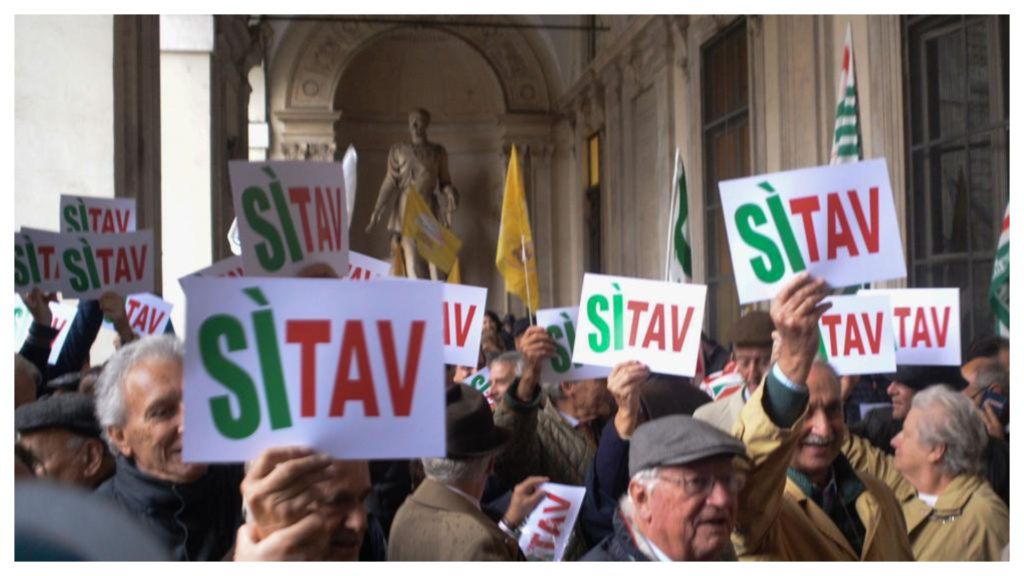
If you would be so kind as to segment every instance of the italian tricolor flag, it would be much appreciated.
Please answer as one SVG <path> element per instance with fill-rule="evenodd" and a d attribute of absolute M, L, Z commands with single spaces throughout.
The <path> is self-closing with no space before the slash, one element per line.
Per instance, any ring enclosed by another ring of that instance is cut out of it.
<path fill-rule="evenodd" d="M 993 271 L 989 295 L 989 301 L 997 320 L 997 330 L 1000 336 L 1009 338 L 1009 326 L 1010 316 L 1009 311 L 1010 297 L 1009 222 L 1009 204 L 1008 202 L 1003 218 L 998 246 L 994 260 Z"/>

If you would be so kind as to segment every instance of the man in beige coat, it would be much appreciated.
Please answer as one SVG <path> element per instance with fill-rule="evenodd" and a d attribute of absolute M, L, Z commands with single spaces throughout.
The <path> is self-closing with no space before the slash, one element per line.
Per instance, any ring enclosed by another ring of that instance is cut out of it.
<path fill-rule="evenodd" d="M 735 363 L 737 372 L 743 379 L 743 387 L 730 395 L 699 407 L 694 413 L 694 418 L 704 421 L 727 433 L 731 432 L 733 426 L 738 419 L 740 412 L 747 401 L 760 384 L 770 365 L 772 349 L 774 325 L 769 314 L 763 311 L 753 311 L 743 316 L 736 324 L 733 331 L 733 342 L 730 361 Z"/>
<path fill-rule="evenodd" d="M 446 458 L 423 458 L 424 471 L 427 477 L 399 509 L 392 524 L 388 548 L 388 561 L 512 561 L 524 558 L 518 548 L 518 530 L 532 510 L 546 495 L 538 487 L 548 478 L 530 477 L 515 488 L 509 508 L 500 522 L 496 522 L 481 510 L 480 503 L 488 477 L 494 469 L 494 456 L 503 449 L 509 440 L 509 431 L 494 425 L 491 411 L 483 395 L 467 385 L 457 384 L 448 388 L 446 412 Z"/>
<path fill-rule="evenodd" d="M 740 560 L 812 561 L 905 560 L 913 559 L 900 507 L 886 484 L 869 474 L 855 472 L 839 451 L 845 432 L 839 379 L 827 365 L 814 361 L 819 341 L 818 320 L 830 305 L 821 301 L 829 294 L 825 283 L 802 272 L 780 290 L 772 305 L 772 317 L 781 338 L 778 361 L 771 368 L 764 383 L 747 402 L 732 433 L 745 443 L 751 461 L 745 488 L 740 492 L 738 525 L 732 538 Z"/>
<path fill-rule="evenodd" d="M 934 386 L 915 395 L 902 431 L 892 440 L 896 456 L 889 456 L 860 437 L 850 434 L 843 446 L 843 452 L 855 468 L 877 475 L 892 488 L 901 504 L 915 559 L 923 561 L 956 561 L 999 560 L 1001 551 L 1009 542 L 1009 510 L 984 478 L 977 476 L 987 438 L 985 425 L 977 409 L 969 399 L 942 386 Z"/>

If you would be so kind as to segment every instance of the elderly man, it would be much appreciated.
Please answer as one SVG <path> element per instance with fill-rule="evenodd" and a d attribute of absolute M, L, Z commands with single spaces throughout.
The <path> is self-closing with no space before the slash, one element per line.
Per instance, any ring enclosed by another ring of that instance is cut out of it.
<path fill-rule="evenodd" d="M 76 393 L 69 393 L 45 397 L 17 408 L 15 415 L 15 427 L 20 437 L 19 443 L 27 451 L 33 463 L 35 476 L 49 478 L 58 482 L 93 489 L 109 477 L 114 471 L 114 461 L 100 437 L 100 429 L 95 416 L 95 409 L 92 397 Z"/>
<path fill-rule="evenodd" d="M 181 560 L 220 560 L 230 550 L 236 529 L 241 523 L 242 502 L 239 487 L 243 474 L 242 466 L 213 466 L 185 463 L 182 459 L 183 356 L 181 344 L 174 336 L 150 336 L 122 347 L 107 364 L 96 386 L 96 412 L 104 436 L 116 458 L 116 473 L 96 491 L 113 500 L 143 520 L 172 551 L 172 557 Z"/>
<path fill-rule="evenodd" d="M 978 475 L 987 438 L 984 424 L 978 410 L 967 398 L 942 386 L 934 386 L 915 395 L 902 430 L 893 440 L 895 457 L 886 454 L 862 438 L 850 435 L 843 444 L 843 452 L 855 468 L 877 475 L 891 487 L 901 504 L 915 559 L 923 561 L 954 561 L 999 560 L 1001 551 L 1009 542 L 1009 510 L 986 480 Z"/>
<path fill-rule="evenodd" d="M 730 432 L 743 406 L 760 384 L 771 362 L 774 326 L 768 312 L 754 311 L 743 316 L 736 324 L 733 333 L 733 345 L 730 360 L 735 363 L 736 369 L 743 379 L 743 389 L 717 401 L 700 407 L 694 413 L 694 418 L 705 421 L 726 432 Z"/>
<path fill-rule="evenodd" d="M 553 340 L 544 328 L 535 325 L 526 331 L 521 346 L 524 359 L 522 375 L 503 396 L 495 414 L 495 423 L 512 431 L 510 446 L 498 458 L 498 473 L 506 482 L 515 483 L 532 474 L 549 476 L 553 482 L 576 485 L 582 485 L 588 467 L 596 452 L 597 442 L 591 424 L 611 400 L 605 379 L 540 385 L 541 362 L 553 355 L 555 350 Z M 543 399 L 542 388 L 546 391 L 547 401 L 541 406 Z"/>
<path fill-rule="evenodd" d="M 814 360 L 819 344 L 818 319 L 830 306 L 821 302 L 829 294 L 825 283 L 801 272 L 781 289 L 772 304 L 771 314 L 780 336 L 779 358 L 767 375 L 767 379 L 746 404 L 733 431 L 745 444 L 751 460 L 749 478 L 739 497 L 740 514 L 733 540 L 740 559 L 795 560 L 910 560 L 912 556 L 900 507 L 889 488 L 873 475 L 855 472 L 839 450 L 845 431 L 839 379 L 827 365 Z"/>
<path fill-rule="evenodd" d="M 488 477 L 494 466 L 494 456 L 504 448 L 509 438 L 509 431 L 494 425 L 491 412 L 483 395 L 467 385 L 459 384 L 448 388 L 446 395 L 446 457 L 422 459 L 426 478 L 400 508 L 393 521 L 388 547 L 388 559 L 400 561 L 468 561 L 475 560 L 508 561 L 523 559 L 517 543 L 519 528 L 530 512 L 546 495 L 537 488 L 547 478 L 531 477 L 516 487 L 504 517 L 498 523 L 481 511 L 480 502 Z"/>
<path fill-rule="evenodd" d="M 641 425 L 634 432 L 629 450 L 629 473 L 631 477 L 627 493 L 621 497 L 619 511 L 613 519 L 614 532 L 583 557 L 583 561 L 663 561 L 736 560 L 729 536 L 737 518 L 737 493 L 744 480 L 732 462 L 737 457 L 745 457 L 745 448 L 739 441 L 707 424 L 684 415 L 664 417 Z"/>
<path fill-rule="evenodd" d="M 302 447 L 269 448 L 252 464 L 241 486 L 245 507 L 251 514 L 248 522 L 238 530 L 234 560 L 383 561 L 386 557 L 386 541 L 378 521 L 367 509 L 367 500 L 371 491 L 369 467 L 366 461 L 349 461 L 335 460 Z"/>
<path fill-rule="evenodd" d="M 489 364 L 491 386 L 487 389 L 486 394 L 492 405 L 497 406 L 520 374 L 523 358 L 521 352 L 506 352 L 493 359 Z"/>

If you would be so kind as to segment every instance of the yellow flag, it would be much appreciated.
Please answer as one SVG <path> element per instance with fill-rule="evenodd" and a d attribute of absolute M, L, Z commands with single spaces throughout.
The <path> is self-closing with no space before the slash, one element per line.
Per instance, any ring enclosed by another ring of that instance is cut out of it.
<path fill-rule="evenodd" d="M 403 236 L 414 238 L 419 255 L 447 273 L 451 270 L 456 260 L 457 254 L 461 247 L 461 241 L 439 223 L 426 203 L 414 187 L 410 187 L 407 192 L 405 212 L 403 216 L 403 225 L 402 232 Z"/>
<path fill-rule="evenodd" d="M 504 278 L 508 292 L 515 294 L 526 304 L 531 312 L 535 312 L 539 306 L 539 297 L 536 261 L 529 222 L 524 189 L 520 172 L 516 148 L 513 146 L 507 172 L 495 264 Z"/>
<path fill-rule="evenodd" d="M 456 259 L 451 271 L 448 275 L 447 279 L 447 283 L 456 284 L 461 284 L 461 276 L 459 260 Z"/>

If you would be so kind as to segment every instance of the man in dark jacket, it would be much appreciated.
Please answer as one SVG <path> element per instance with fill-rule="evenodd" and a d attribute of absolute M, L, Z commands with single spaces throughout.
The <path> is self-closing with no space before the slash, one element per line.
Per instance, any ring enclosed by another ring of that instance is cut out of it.
<path fill-rule="evenodd" d="M 747 455 L 741 442 L 708 424 L 683 415 L 674 415 L 654 420 L 636 427 L 629 450 L 629 487 L 613 520 L 613 532 L 583 557 L 583 561 L 679 561 L 735 559 L 730 536 L 737 517 L 737 495 L 743 480 L 734 466 L 734 458 Z"/>
<path fill-rule="evenodd" d="M 218 560 L 224 558 L 233 544 L 236 530 L 241 523 L 242 503 L 239 489 L 244 473 L 241 466 L 210 466 L 182 462 L 182 420 L 183 357 L 181 343 L 171 335 L 148 337 L 123 347 L 108 361 L 95 390 L 97 416 L 105 439 L 116 457 L 116 473 L 96 491 L 113 500 L 140 518 L 171 550 L 173 558 L 181 560 Z"/>

